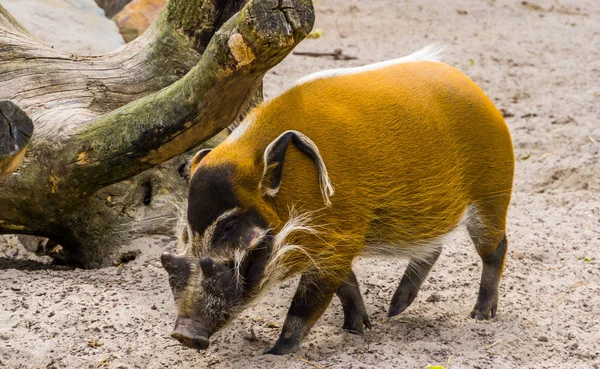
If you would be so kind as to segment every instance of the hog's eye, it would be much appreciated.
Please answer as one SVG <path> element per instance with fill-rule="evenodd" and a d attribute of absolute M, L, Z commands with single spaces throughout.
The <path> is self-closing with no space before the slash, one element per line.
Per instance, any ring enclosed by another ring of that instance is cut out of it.
<path fill-rule="evenodd" d="M 234 228 L 235 224 L 234 222 L 230 222 L 232 223 L 228 223 L 223 230 L 224 235 L 225 234 Z"/>
<path fill-rule="evenodd" d="M 215 239 L 221 240 L 223 241 L 227 239 L 228 237 L 228 233 L 229 233 L 236 227 L 237 223 L 237 219 L 230 219 L 223 223 L 219 230 L 217 232 Z"/>

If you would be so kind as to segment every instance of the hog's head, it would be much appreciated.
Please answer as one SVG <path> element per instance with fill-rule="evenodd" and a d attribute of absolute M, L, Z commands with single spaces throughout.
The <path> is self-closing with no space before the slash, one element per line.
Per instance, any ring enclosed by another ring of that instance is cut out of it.
<path fill-rule="evenodd" d="M 188 347 L 203 349 L 208 348 L 210 336 L 225 325 L 256 297 L 264 285 L 265 269 L 272 261 L 274 230 L 279 220 L 264 198 L 275 197 L 281 183 L 282 168 L 288 143 L 300 133 L 288 130 L 265 149 L 263 166 L 241 170 L 239 166 L 219 157 L 217 151 L 205 159 L 211 150 L 203 150 L 192 159 L 188 201 L 187 216 L 179 236 L 181 247 L 180 253 L 176 255 L 166 253 L 161 256 L 161 261 L 169 276 L 169 281 L 176 303 L 178 316 L 172 336 Z M 313 158 L 321 158 L 313 142 L 302 135 L 312 145 L 296 146 Z M 256 166 L 256 160 L 251 160 L 250 166 Z M 326 170 L 321 176 L 327 176 Z"/>

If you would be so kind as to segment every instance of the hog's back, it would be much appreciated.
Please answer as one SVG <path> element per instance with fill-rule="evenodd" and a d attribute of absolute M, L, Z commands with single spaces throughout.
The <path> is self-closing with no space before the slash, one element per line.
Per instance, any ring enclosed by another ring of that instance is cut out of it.
<path fill-rule="evenodd" d="M 423 241 L 443 235 L 455 227 L 469 206 L 485 202 L 492 199 L 505 209 L 510 198 L 513 172 L 513 153 L 509 132 L 501 115 L 477 85 L 458 70 L 440 62 L 411 62 L 362 73 L 323 78 L 306 82 L 289 90 L 258 108 L 250 117 L 252 121 L 243 136 L 237 140 L 238 149 L 254 151 L 249 156 L 260 158 L 265 147 L 287 129 L 301 131 L 315 142 L 321 152 L 335 190 L 331 207 L 320 211 L 319 221 L 333 231 L 370 242 L 409 243 Z M 281 219 L 285 219 L 292 204 L 307 211 L 324 208 L 316 166 L 307 156 L 290 145 L 286 154 L 281 190 L 273 201 Z"/>

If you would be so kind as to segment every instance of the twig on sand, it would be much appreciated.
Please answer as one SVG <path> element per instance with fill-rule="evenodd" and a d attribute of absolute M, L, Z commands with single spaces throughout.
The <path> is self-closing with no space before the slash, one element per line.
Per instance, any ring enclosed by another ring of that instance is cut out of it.
<path fill-rule="evenodd" d="M 106 366 L 108 365 L 107 362 L 109 360 L 110 356 L 109 356 L 105 358 L 99 361 L 99 362 L 95 367 L 95 369 L 98 369 L 104 366 Z"/>
<path fill-rule="evenodd" d="M 298 359 L 306 364 L 311 366 L 317 369 L 323 369 L 327 367 L 325 366 L 321 366 L 304 358 L 300 356 L 297 356 Z"/>
<path fill-rule="evenodd" d="M 293 54 L 296 55 L 314 57 L 333 57 L 334 60 L 351 60 L 358 59 L 357 57 L 351 56 L 344 54 L 342 49 L 335 49 L 334 52 L 329 53 L 317 52 L 306 52 L 294 51 Z"/>
<path fill-rule="evenodd" d="M 98 363 L 95 367 L 95 369 L 98 369 L 102 367 L 106 367 L 110 366 L 110 361 L 114 360 L 115 359 L 121 359 L 121 357 L 115 354 L 111 353 L 106 357 L 98 362 Z"/>
<path fill-rule="evenodd" d="M 502 342 L 505 339 L 501 339 L 489 345 L 488 346 L 487 348 L 489 349 Z"/>
<path fill-rule="evenodd" d="M 446 367 L 444 368 L 448 369 L 450 368 L 450 364 L 451 358 L 454 356 L 450 355 L 447 360 L 446 363 Z"/>

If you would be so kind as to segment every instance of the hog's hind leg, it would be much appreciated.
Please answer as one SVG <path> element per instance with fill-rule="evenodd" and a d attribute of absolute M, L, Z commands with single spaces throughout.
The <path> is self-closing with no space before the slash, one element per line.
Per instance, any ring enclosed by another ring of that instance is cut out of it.
<path fill-rule="evenodd" d="M 341 301 L 344 313 L 344 320 L 343 329 L 351 333 L 360 334 L 364 333 L 363 325 L 369 329 L 372 328 L 360 291 L 356 277 L 353 271 L 350 271 L 350 273 L 346 279 L 337 290 L 336 294 Z"/>
<path fill-rule="evenodd" d="M 281 333 L 278 339 L 273 347 L 265 352 L 265 354 L 281 355 L 296 352 L 300 349 L 302 340 L 308 333 L 314 324 L 326 309 L 331 301 L 334 294 L 340 286 L 342 281 L 338 279 L 332 279 L 305 273 L 301 277 L 299 285 L 293 299 Z"/>
<path fill-rule="evenodd" d="M 388 317 L 392 317 L 404 311 L 412 304 L 418 293 L 422 284 L 440 255 L 442 249 L 441 246 L 435 246 L 430 254 L 423 258 L 410 260 L 409 264 L 402 278 L 399 286 L 393 295 L 388 312 Z"/>
<path fill-rule="evenodd" d="M 505 216 L 506 212 L 500 211 L 507 206 L 493 205 L 486 207 L 481 206 L 481 216 L 473 219 L 466 227 L 483 262 L 480 286 L 477 301 L 472 311 L 469 316 L 478 320 L 485 320 L 496 315 L 498 302 L 499 290 L 499 286 L 503 271 L 507 249 L 507 241 L 505 233 Z"/>
<path fill-rule="evenodd" d="M 497 310 L 499 290 L 499 286 L 504 266 L 505 257 L 507 250 L 507 241 L 505 235 L 500 241 L 496 243 L 496 247 L 477 247 L 483 262 L 482 272 L 479 291 L 477 301 L 469 316 L 478 320 L 484 320 L 495 317 Z"/>

